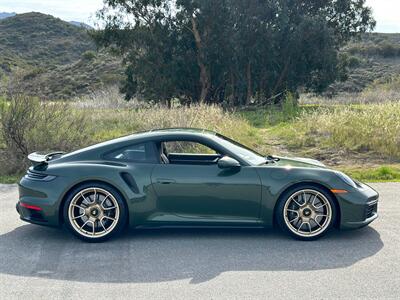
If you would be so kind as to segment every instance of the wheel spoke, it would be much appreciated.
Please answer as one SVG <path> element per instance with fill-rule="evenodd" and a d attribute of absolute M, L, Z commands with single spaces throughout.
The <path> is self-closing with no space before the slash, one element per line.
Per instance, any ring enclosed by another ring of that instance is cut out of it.
<path fill-rule="evenodd" d="M 115 207 L 117 206 L 114 206 L 110 207 L 104 208 L 102 209 L 106 211 L 111 210 L 117 208 Z"/>
<path fill-rule="evenodd" d="M 315 201 L 317 198 L 317 194 L 315 194 L 313 199 L 311 203 L 311 204 L 314 208 L 318 208 L 315 206 Z"/>
<path fill-rule="evenodd" d="M 300 225 L 297 229 L 297 231 L 300 231 L 301 227 L 303 226 L 304 222 L 302 221 Z"/>
<path fill-rule="evenodd" d="M 311 227 L 310 222 L 307 222 L 307 224 L 309 228 L 309 232 L 311 233 L 312 232 L 312 228 Z"/>
<path fill-rule="evenodd" d="M 86 198 L 82 192 L 80 192 L 81 197 L 85 200 L 83 201 L 89 202 L 87 203 L 91 203 L 91 201 L 90 201 Z"/>
<path fill-rule="evenodd" d="M 81 206 L 74 204 L 71 205 L 74 207 L 76 207 L 80 209 L 85 210 L 85 208 Z"/>
<path fill-rule="evenodd" d="M 95 222 L 94 221 L 90 222 L 92 223 L 92 234 L 95 235 Z"/>
<path fill-rule="evenodd" d="M 323 215 L 319 214 L 315 216 L 315 218 L 322 217 L 327 217 L 327 215 Z"/>
<path fill-rule="evenodd" d="M 96 195 L 97 197 L 96 189 L 94 189 L 93 202 L 91 203 L 96 203 Z"/>
<path fill-rule="evenodd" d="M 102 218 L 99 222 L 103 228 L 106 233 L 107 230 L 102 221 Z"/>
<path fill-rule="evenodd" d="M 297 201 L 296 201 L 294 197 L 291 197 L 291 198 L 299 207 L 303 206 Z"/>
<path fill-rule="evenodd" d="M 311 219 L 320 227 L 318 228 L 322 228 L 322 226 L 317 220 L 316 222 L 316 218 L 313 218 L 315 219 Z"/>
<path fill-rule="evenodd" d="M 75 220 L 81 218 L 86 215 L 85 214 L 84 212 L 82 215 L 76 216 L 71 219 Z"/>
<path fill-rule="evenodd" d="M 84 223 L 81 227 L 80 225 L 80 229 L 84 229 L 83 228 L 86 224 L 90 222 L 90 220 L 88 220 L 85 222 Z"/>
<path fill-rule="evenodd" d="M 302 193 L 302 197 L 304 204 L 303 202 L 303 206 L 307 204 L 307 198 L 305 192 Z"/>
<path fill-rule="evenodd" d="M 299 215 L 299 212 L 296 210 L 291 209 L 287 209 L 287 211 L 295 213 L 298 215 Z"/>
<path fill-rule="evenodd" d="M 109 220 L 115 221 L 116 219 L 105 215 L 105 217 L 104 215 L 102 219 L 106 218 L 107 219 L 111 219 Z"/>
<path fill-rule="evenodd" d="M 104 209 L 103 203 L 104 205 L 104 203 L 110 195 L 108 194 L 109 195 L 105 196 L 105 198 L 101 201 L 100 206 Z"/>

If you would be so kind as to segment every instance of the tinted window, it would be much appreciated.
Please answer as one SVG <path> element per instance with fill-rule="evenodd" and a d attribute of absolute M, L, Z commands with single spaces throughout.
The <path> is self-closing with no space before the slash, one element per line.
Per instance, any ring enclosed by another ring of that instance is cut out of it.
<path fill-rule="evenodd" d="M 165 150 L 166 148 L 167 153 L 179 153 L 184 154 L 182 153 L 191 154 L 216 154 L 216 151 L 205 145 L 197 142 L 187 141 L 166 141 L 168 142 L 164 142 Z"/>
<path fill-rule="evenodd" d="M 140 143 L 142 144 L 137 144 L 122 148 L 119 149 L 107 154 L 106 157 L 108 159 L 124 161 L 130 162 L 157 163 L 157 158 L 153 144 L 149 143 Z"/>

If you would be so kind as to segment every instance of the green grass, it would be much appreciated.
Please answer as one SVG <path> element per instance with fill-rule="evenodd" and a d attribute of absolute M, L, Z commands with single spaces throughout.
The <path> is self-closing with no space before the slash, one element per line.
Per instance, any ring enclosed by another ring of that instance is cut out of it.
<path fill-rule="evenodd" d="M 400 166 L 395 165 L 393 166 L 384 166 L 373 168 L 365 168 L 361 167 L 357 168 L 341 168 L 341 170 L 353 178 L 360 181 L 365 182 L 400 182 Z"/>
<path fill-rule="evenodd" d="M 0 184 L 14 184 L 18 182 L 21 179 L 22 175 L 2 175 L 4 176 L 0 176 Z"/>

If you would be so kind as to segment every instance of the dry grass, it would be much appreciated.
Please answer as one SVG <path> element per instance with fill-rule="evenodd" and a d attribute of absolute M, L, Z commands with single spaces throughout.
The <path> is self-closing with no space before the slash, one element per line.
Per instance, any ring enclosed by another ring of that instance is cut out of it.
<path fill-rule="evenodd" d="M 127 109 L 136 108 L 142 105 L 135 100 L 126 101 L 120 93 L 117 87 L 113 86 L 105 90 L 101 90 L 91 93 L 91 94 L 73 99 L 72 102 L 73 107 L 80 109 Z"/>
<path fill-rule="evenodd" d="M 287 142 L 290 147 L 299 148 L 308 148 L 313 147 L 334 149 L 361 153 L 366 152 L 372 152 L 380 156 L 395 159 L 400 159 L 400 102 L 387 102 L 379 104 L 355 105 L 327 107 L 321 107 L 315 110 L 302 113 L 291 125 L 284 128 L 280 134 Z"/>
<path fill-rule="evenodd" d="M 324 105 L 335 105 L 358 104 L 373 104 L 391 102 L 400 102 L 400 76 L 395 76 L 390 78 L 383 81 L 379 80 L 376 81 L 366 88 L 363 92 L 357 93 L 343 93 L 338 95 L 331 98 L 309 95 L 311 94 L 302 94 L 300 98 L 300 104 L 304 104 L 309 105 L 309 104 Z"/>
<path fill-rule="evenodd" d="M 148 108 L 116 110 L 100 110 L 92 111 L 90 115 L 91 121 L 88 122 L 94 125 L 93 132 L 95 141 L 101 141 L 136 132 L 160 128 L 182 127 L 187 128 L 199 128 L 211 130 L 221 133 L 248 145 L 253 147 L 259 145 L 257 130 L 253 127 L 243 117 L 224 111 L 221 107 L 210 105 L 194 105 L 189 107 L 183 106 L 169 109 L 163 106 L 159 106 Z M 259 146 L 258 150 L 266 150 Z"/>

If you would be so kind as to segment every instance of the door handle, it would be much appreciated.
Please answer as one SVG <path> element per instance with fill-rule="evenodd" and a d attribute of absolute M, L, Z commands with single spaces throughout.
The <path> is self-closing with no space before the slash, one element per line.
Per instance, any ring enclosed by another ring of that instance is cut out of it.
<path fill-rule="evenodd" d="M 171 184 L 176 183 L 176 181 L 172 179 L 169 179 L 162 178 L 155 180 L 158 182 L 156 183 L 163 184 Z"/>

